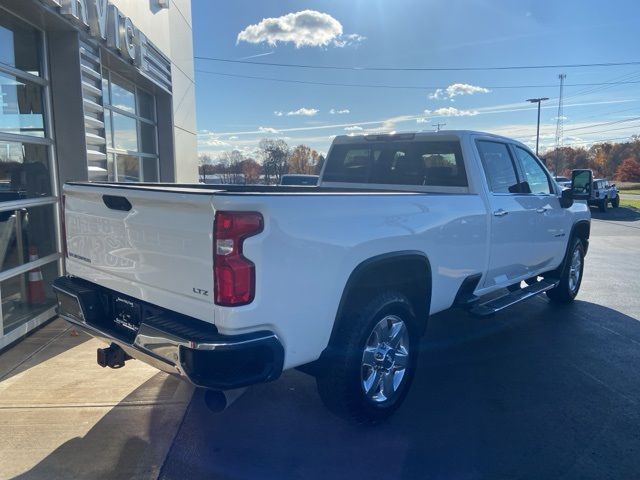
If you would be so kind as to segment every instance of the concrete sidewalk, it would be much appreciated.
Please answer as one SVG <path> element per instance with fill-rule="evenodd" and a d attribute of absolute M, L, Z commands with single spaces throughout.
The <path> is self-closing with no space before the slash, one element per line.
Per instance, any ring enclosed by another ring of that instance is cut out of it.
<path fill-rule="evenodd" d="M 73 336 L 64 321 L 57 319 L 0 355 L 0 478 L 48 479 L 63 478 L 156 478 L 194 391 L 189 385 L 135 360 L 129 361 L 124 368 L 117 370 L 100 368 L 95 362 L 96 349 L 104 345 L 86 335 Z"/>

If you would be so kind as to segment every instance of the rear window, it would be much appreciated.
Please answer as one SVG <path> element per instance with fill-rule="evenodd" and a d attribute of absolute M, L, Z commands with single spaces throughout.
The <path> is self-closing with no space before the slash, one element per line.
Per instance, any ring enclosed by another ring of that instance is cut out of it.
<path fill-rule="evenodd" d="M 464 187 L 468 186 L 460 144 L 454 141 L 425 141 L 423 142 L 374 142 L 362 144 L 352 144 L 334 145 L 327 160 L 323 181 L 329 182 L 383 184 L 396 185 L 445 186 Z"/>

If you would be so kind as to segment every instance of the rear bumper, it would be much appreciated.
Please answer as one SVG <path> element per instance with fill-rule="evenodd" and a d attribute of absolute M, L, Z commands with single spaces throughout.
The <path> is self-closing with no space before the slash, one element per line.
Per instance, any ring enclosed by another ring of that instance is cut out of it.
<path fill-rule="evenodd" d="M 123 297 L 116 292 L 75 277 L 60 277 L 54 281 L 53 287 L 58 299 L 58 315 L 77 328 L 108 343 L 115 343 L 129 355 L 166 372 L 180 376 L 196 386 L 219 390 L 226 390 L 274 380 L 281 375 L 284 358 L 284 349 L 274 332 L 264 331 L 238 335 L 221 335 L 211 324 L 133 299 L 141 305 L 140 327 L 135 331 L 127 332 L 115 326 L 110 306 L 115 296 Z"/>

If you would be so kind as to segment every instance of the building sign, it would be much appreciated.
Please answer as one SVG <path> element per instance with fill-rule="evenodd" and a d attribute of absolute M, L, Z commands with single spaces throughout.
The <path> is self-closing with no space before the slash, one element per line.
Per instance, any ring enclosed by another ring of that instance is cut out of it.
<path fill-rule="evenodd" d="M 92 36 L 106 43 L 109 48 L 119 53 L 126 59 L 140 68 L 147 46 L 147 38 L 133 23 L 130 18 L 121 13 L 119 9 L 105 0 L 40 0 L 46 5 L 60 8 L 60 13 L 70 19 L 81 27 L 87 29 Z"/>

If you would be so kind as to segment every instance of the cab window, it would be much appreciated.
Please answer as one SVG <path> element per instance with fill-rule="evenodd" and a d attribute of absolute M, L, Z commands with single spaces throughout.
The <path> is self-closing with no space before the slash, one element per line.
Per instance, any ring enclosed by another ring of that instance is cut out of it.
<path fill-rule="evenodd" d="M 516 156 L 520 164 L 523 176 L 523 180 L 529 185 L 529 192 L 524 193 L 543 194 L 551 194 L 551 189 L 549 179 L 543 168 L 533 155 L 521 147 L 515 146 L 514 148 Z"/>
<path fill-rule="evenodd" d="M 477 146 L 490 190 L 494 193 L 519 193 L 519 185 L 518 180 L 514 166 L 508 147 L 505 143 L 491 141 L 477 140 Z"/>

